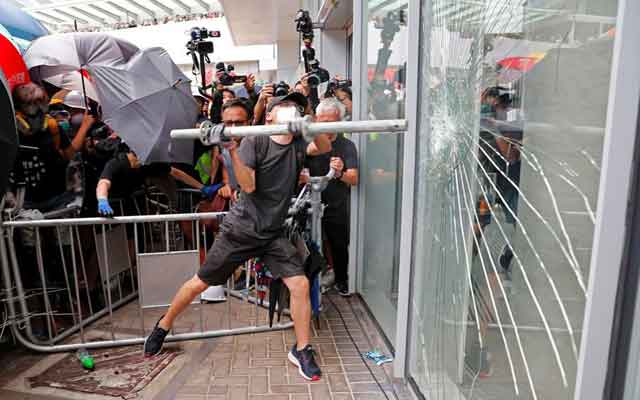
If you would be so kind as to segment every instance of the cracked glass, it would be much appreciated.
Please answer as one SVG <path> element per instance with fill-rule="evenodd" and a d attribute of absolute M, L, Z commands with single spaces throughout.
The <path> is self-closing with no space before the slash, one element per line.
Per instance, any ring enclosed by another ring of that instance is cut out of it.
<path fill-rule="evenodd" d="M 428 399 L 572 399 L 581 337 L 598 192 L 617 6 L 615 0 L 426 0 L 421 2 L 418 131 L 413 286 L 408 372 Z"/>

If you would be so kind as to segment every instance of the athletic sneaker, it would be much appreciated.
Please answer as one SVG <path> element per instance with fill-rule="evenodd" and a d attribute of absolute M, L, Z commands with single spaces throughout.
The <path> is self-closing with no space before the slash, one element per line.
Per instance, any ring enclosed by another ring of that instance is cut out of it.
<path fill-rule="evenodd" d="M 319 381 L 321 376 L 321 371 L 314 359 L 314 351 L 311 345 L 307 345 L 304 349 L 298 351 L 295 343 L 288 355 L 289 361 L 298 367 L 298 370 L 301 376 L 307 380 L 312 381 Z"/>
<path fill-rule="evenodd" d="M 161 317 L 156 324 L 153 330 L 149 336 L 145 339 L 144 346 L 144 353 L 145 357 L 150 357 L 158 354 L 161 352 L 165 338 L 169 331 L 165 330 L 158 325 L 162 317 Z"/>
<path fill-rule="evenodd" d="M 337 291 L 340 296 L 346 297 L 350 296 L 348 286 L 346 282 L 337 282 L 334 286 L 335 290 Z"/>

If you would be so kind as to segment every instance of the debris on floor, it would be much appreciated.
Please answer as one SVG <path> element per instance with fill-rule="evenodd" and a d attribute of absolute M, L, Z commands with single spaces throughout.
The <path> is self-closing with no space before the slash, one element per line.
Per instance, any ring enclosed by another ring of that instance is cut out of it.
<path fill-rule="evenodd" d="M 132 347 L 92 350 L 91 356 L 95 362 L 95 368 L 91 370 L 85 369 L 82 363 L 78 362 L 78 354 L 70 354 L 51 366 L 39 375 L 27 379 L 31 387 L 51 387 L 73 391 L 127 398 L 134 396 L 148 384 L 180 354 L 180 350 L 165 350 L 158 356 L 145 358 L 141 350 L 137 345 Z"/>
<path fill-rule="evenodd" d="M 376 365 L 380 366 L 386 363 L 392 362 L 393 358 L 385 355 L 381 353 L 378 351 L 369 351 L 371 352 L 364 353 L 364 356 L 369 359 L 373 361 Z"/>

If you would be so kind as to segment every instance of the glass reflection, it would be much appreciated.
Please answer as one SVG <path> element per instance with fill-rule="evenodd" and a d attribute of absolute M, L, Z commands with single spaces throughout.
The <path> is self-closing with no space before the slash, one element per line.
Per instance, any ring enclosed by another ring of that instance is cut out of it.
<path fill-rule="evenodd" d="M 615 26 L 615 0 L 528 0 L 470 1 L 432 0 L 421 4 L 421 69 L 417 194 L 410 364 L 411 374 L 428 398 L 443 399 L 571 399 L 573 393 L 589 269 Z"/>

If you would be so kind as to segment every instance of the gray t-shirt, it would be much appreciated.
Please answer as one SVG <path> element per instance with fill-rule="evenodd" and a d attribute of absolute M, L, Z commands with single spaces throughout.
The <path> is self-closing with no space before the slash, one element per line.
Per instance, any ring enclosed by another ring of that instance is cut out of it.
<path fill-rule="evenodd" d="M 304 164 L 307 144 L 302 138 L 296 137 L 289 145 L 281 145 L 274 142 L 268 137 L 247 137 L 241 143 L 238 153 L 240 158 L 246 166 L 252 168 L 255 172 L 256 188 L 252 194 L 242 193 L 239 201 L 231 209 L 225 221 L 236 230 L 258 239 L 274 239 L 281 235 L 292 197 L 296 190 L 300 172 Z"/>

